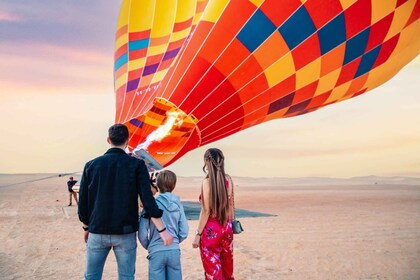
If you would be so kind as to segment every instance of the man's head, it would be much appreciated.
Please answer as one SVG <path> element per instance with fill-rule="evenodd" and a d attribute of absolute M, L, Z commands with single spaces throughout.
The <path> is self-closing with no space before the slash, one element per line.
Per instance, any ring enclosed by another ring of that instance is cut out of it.
<path fill-rule="evenodd" d="M 73 176 L 69 177 L 70 181 L 73 181 L 73 177 L 71 177 Z"/>
<path fill-rule="evenodd" d="M 160 193 L 171 192 L 172 192 L 175 187 L 177 179 L 176 174 L 171 171 L 167 170 L 163 170 L 165 171 L 161 171 L 157 177 L 157 185 L 159 189 Z"/>
<path fill-rule="evenodd" d="M 121 124 L 115 124 L 109 128 L 108 133 L 108 139 L 110 144 L 114 146 L 121 146 L 125 145 L 128 139 L 129 135 L 128 129 L 125 125 Z"/>

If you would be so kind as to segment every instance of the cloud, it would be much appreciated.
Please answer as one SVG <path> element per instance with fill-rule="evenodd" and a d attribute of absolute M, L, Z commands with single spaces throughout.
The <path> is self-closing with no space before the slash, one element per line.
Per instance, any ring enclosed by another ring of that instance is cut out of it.
<path fill-rule="evenodd" d="M 11 13 L 5 11 L 1 11 L 0 9 L 0 22 L 22 22 L 23 20 L 24 19 L 20 17 Z"/>
<path fill-rule="evenodd" d="M 47 42 L 65 46 L 94 47 L 98 49 L 113 49 L 116 24 L 119 12 L 119 1 L 112 1 L 105 3 L 99 0 L 85 1 L 57 1 L 53 0 L 35 1 L 30 4 L 26 1 L 20 0 L 3 1 L 2 6 L 3 12 L 0 13 L 0 34 L 2 34 L 2 39 L 0 45 L 6 43 L 13 43 L 16 45 L 20 43 L 28 45 L 37 42 Z"/>
<path fill-rule="evenodd" d="M 88 93 L 95 91 L 113 91 L 113 57 L 111 52 L 106 52 L 92 48 L 84 48 L 56 45 L 49 43 L 34 43 L 29 46 L 25 45 L 19 45 L 6 44 L 0 45 L 0 91 L 6 93 L 15 93 L 31 91 L 44 93 L 71 90 L 78 91 L 83 90 Z"/>

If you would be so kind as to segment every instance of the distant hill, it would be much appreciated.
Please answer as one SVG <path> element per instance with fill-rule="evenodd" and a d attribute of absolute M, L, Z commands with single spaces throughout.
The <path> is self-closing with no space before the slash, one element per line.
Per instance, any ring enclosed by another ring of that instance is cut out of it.
<path fill-rule="evenodd" d="M 235 185 L 244 186 L 291 186 L 289 187 L 298 186 L 350 186 L 383 185 L 398 186 L 396 185 L 415 186 L 420 186 L 420 177 L 406 177 L 400 176 L 388 177 L 376 176 L 373 175 L 369 176 L 363 176 L 348 178 L 311 177 L 290 178 L 284 177 L 245 177 L 233 176 Z M 61 180 L 66 181 L 71 174 L 74 174 L 75 179 L 79 180 L 82 174 L 78 173 L 55 173 L 41 173 L 37 174 L 0 174 L 0 187 L 11 186 L 57 178 Z M 195 186 L 200 185 L 204 177 L 205 176 L 192 176 L 188 177 L 184 176 L 178 176 L 180 185 L 189 186 Z"/>
<path fill-rule="evenodd" d="M 260 178 L 246 177 L 234 177 L 235 184 L 239 184 L 257 186 L 259 185 L 264 186 L 270 185 L 271 186 L 300 186 L 341 185 L 374 185 L 378 184 L 383 185 L 403 185 L 420 186 L 420 178 L 410 177 L 391 177 L 369 176 L 361 176 L 363 177 L 341 178 L 317 177 L 286 178 L 282 177 L 274 177 L 270 178 L 264 177 Z"/>

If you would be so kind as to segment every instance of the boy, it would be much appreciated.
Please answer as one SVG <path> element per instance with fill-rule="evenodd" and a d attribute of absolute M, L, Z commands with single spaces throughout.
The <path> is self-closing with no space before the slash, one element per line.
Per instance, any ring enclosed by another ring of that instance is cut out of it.
<path fill-rule="evenodd" d="M 157 180 L 157 185 L 160 193 L 156 200 L 159 208 L 163 210 L 162 220 L 165 225 L 166 229 L 173 237 L 173 243 L 169 246 L 165 246 L 155 226 L 147 217 L 147 213 L 143 210 L 139 219 L 139 226 L 138 237 L 141 244 L 144 248 L 148 250 L 149 268 L 149 279 L 164 280 L 162 279 L 175 280 L 182 279 L 182 274 L 180 258 L 180 250 L 179 243 L 186 239 L 188 234 L 188 226 L 183 207 L 178 196 L 171 193 L 174 189 L 176 184 L 176 175 L 168 169 L 159 173 Z"/>

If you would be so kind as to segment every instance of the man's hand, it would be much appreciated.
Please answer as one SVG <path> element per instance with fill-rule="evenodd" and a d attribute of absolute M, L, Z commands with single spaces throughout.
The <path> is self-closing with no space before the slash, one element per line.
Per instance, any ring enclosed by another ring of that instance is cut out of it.
<path fill-rule="evenodd" d="M 151 217 L 151 220 L 154 224 L 159 233 L 161 238 L 163 241 L 165 246 L 171 245 L 173 242 L 173 238 L 171 234 L 167 231 L 165 226 L 162 221 L 161 218 L 155 218 Z M 162 232 L 159 232 L 160 231 Z"/>
<path fill-rule="evenodd" d="M 85 231 L 84 234 L 84 240 L 86 244 L 88 240 L 89 231 Z"/>
<path fill-rule="evenodd" d="M 164 232 L 159 233 L 161 238 L 163 241 L 165 246 L 168 246 L 172 244 L 173 242 L 173 236 L 166 230 L 162 231 Z"/>

